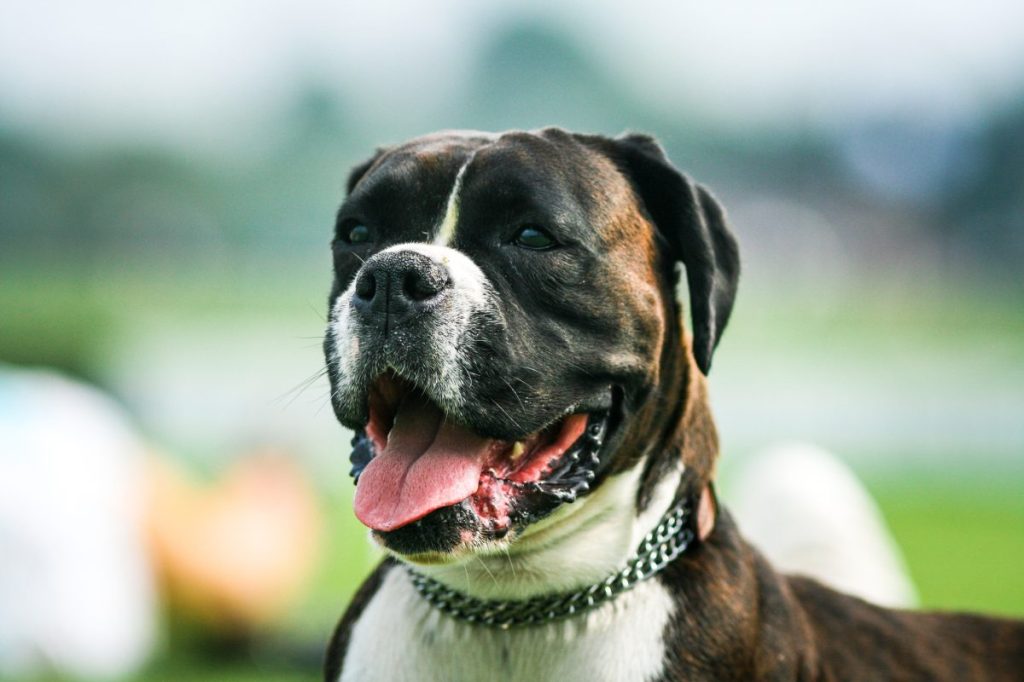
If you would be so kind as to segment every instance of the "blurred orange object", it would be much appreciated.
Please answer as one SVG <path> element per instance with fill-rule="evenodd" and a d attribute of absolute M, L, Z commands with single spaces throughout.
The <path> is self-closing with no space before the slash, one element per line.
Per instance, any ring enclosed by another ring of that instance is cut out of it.
<path fill-rule="evenodd" d="M 204 485 L 165 458 L 151 457 L 148 476 L 151 492 L 147 526 L 154 563 L 165 585 L 171 605 L 219 630 L 246 630 L 266 625 L 281 617 L 309 583 L 316 563 L 322 519 L 310 481 L 294 463 L 280 455 L 260 454 L 238 460 L 218 480 Z"/>

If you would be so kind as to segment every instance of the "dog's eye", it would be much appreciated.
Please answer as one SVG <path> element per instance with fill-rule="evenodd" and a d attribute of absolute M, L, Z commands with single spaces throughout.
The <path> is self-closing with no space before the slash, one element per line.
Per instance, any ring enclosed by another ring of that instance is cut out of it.
<path fill-rule="evenodd" d="M 544 250 L 549 249 L 555 246 L 556 242 L 552 236 L 546 231 L 536 226 L 525 226 L 519 230 L 513 238 L 512 243 L 520 247 L 535 250 Z"/>
<path fill-rule="evenodd" d="M 348 243 L 355 244 L 359 244 L 367 242 L 370 240 L 371 234 L 370 230 L 367 226 L 360 224 L 355 224 L 348 228 L 344 233 L 344 238 Z"/>

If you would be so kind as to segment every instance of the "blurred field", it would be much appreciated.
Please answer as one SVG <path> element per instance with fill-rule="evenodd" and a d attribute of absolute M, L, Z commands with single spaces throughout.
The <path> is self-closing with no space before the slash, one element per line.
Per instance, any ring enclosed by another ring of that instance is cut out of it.
<path fill-rule="evenodd" d="M 931 471 L 914 477 L 874 481 L 871 486 L 895 537 L 906 558 L 924 608 L 975 610 L 1019 617 L 1024 616 L 1024 579 L 1020 576 L 1024 562 L 1024 502 L 1020 477 L 999 477 L 990 472 L 950 480 Z"/>

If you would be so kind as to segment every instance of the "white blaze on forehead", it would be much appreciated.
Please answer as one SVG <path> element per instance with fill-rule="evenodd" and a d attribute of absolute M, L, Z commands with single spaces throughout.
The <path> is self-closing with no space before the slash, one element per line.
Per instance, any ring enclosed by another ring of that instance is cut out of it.
<path fill-rule="evenodd" d="M 458 219 L 460 195 L 464 174 L 472 160 L 472 156 L 462 165 L 457 174 L 446 203 L 446 207 L 433 242 L 436 245 L 446 246 L 452 243 Z"/>

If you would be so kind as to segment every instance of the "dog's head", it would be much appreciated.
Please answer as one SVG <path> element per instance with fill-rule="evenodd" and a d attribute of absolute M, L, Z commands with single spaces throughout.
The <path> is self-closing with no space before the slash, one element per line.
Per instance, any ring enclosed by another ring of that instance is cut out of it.
<path fill-rule="evenodd" d="M 683 460 L 703 478 L 708 478 L 716 445 L 710 422 L 695 422 L 690 408 L 732 307 L 738 274 L 737 247 L 715 198 L 673 168 L 653 138 L 635 135 L 613 139 L 548 129 L 537 132 L 435 134 L 382 150 L 351 172 L 347 197 L 339 210 L 333 247 L 335 274 L 325 346 L 334 409 L 341 423 L 355 430 L 353 473 L 357 478 L 355 512 L 385 547 L 412 560 L 436 561 L 508 547 L 560 507 L 584 504 L 615 473 L 643 467 L 636 491 L 637 505 L 644 504 L 644 487 L 669 462 Z M 692 342 L 687 346 L 675 290 L 680 269 L 686 272 L 692 320 Z"/>

